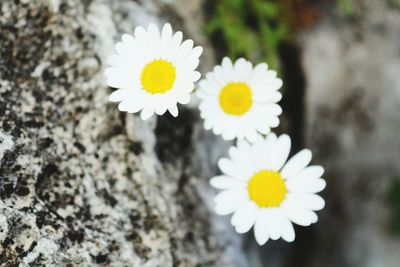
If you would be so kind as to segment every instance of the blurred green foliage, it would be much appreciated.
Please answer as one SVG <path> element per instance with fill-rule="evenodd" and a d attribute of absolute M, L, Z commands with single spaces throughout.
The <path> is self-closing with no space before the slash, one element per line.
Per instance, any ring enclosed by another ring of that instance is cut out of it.
<path fill-rule="evenodd" d="M 209 19 L 205 27 L 205 32 L 214 42 L 215 46 L 221 50 L 221 55 L 225 55 L 235 60 L 239 57 L 244 57 L 254 62 L 262 61 L 266 62 L 273 68 L 279 71 L 279 60 L 278 49 L 280 44 L 284 41 L 289 39 L 294 31 L 293 27 L 297 26 L 296 30 L 301 29 L 302 25 L 307 25 L 307 21 L 312 21 L 314 15 L 312 10 L 314 6 L 317 6 L 317 2 L 308 0 L 208 0 L 208 5 Z M 354 0 L 336 0 L 334 2 L 339 12 L 348 17 L 353 15 L 356 7 Z M 389 0 L 399 4 L 400 0 Z"/>
<path fill-rule="evenodd" d="M 353 15 L 354 11 L 354 4 L 352 0 L 337 0 L 337 5 L 341 13 L 346 16 L 350 16 Z"/>
<path fill-rule="evenodd" d="M 218 45 L 222 48 L 228 57 L 235 59 L 242 56 L 253 61 L 265 61 L 273 68 L 278 68 L 279 59 L 278 58 L 278 45 L 289 36 L 290 32 L 289 28 L 282 15 L 282 10 L 279 2 L 267 0 L 212 0 L 213 5 L 211 17 L 206 27 L 205 32 L 214 40 L 220 41 Z"/>
<path fill-rule="evenodd" d="M 400 8 L 400 0 L 391 0 L 391 2 L 396 8 Z"/>
<path fill-rule="evenodd" d="M 391 183 L 388 188 L 388 190 L 386 196 L 386 200 L 390 209 L 391 213 L 391 217 L 390 230 L 394 233 L 392 234 L 400 235 L 400 180 L 398 177 L 394 177 L 396 178 L 393 178 Z"/>

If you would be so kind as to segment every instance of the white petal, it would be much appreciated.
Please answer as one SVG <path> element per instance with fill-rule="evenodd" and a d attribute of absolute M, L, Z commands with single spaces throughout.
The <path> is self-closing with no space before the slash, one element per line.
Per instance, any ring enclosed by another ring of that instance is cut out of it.
<path fill-rule="evenodd" d="M 190 94 L 189 94 L 185 92 L 186 93 L 181 93 L 178 95 L 177 102 L 181 104 L 187 104 L 189 103 L 191 99 Z"/>
<path fill-rule="evenodd" d="M 191 56 L 189 57 L 187 57 L 184 62 L 178 63 L 177 62 L 180 71 L 183 72 L 187 73 L 188 71 L 192 71 L 196 69 L 198 67 L 200 60 L 199 62 L 199 58 L 195 58 Z M 188 78 L 187 76 L 186 78 Z"/>
<path fill-rule="evenodd" d="M 204 127 L 206 130 L 210 130 L 213 126 L 214 125 L 213 120 L 207 119 L 204 121 Z"/>
<path fill-rule="evenodd" d="M 281 88 L 283 84 L 283 81 L 281 79 L 277 78 L 275 78 L 270 84 L 270 88 L 274 90 L 277 90 Z"/>
<path fill-rule="evenodd" d="M 276 171 L 280 170 L 286 161 L 290 152 L 291 142 L 290 137 L 284 134 L 278 137 L 278 139 L 273 147 L 273 158 L 271 164 L 271 169 Z"/>
<path fill-rule="evenodd" d="M 214 188 L 223 189 L 243 188 L 247 185 L 246 184 L 245 182 L 228 176 L 222 175 L 218 176 L 216 176 L 212 178 L 211 177 L 210 183 Z"/>
<path fill-rule="evenodd" d="M 271 128 L 275 128 L 279 126 L 280 122 L 279 118 L 275 116 L 274 116 L 270 118 L 270 122 L 269 125 Z"/>
<path fill-rule="evenodd" d="M 284 200 L 289 202 L 288 205 L 294 206 L 298 207 L 302 209 L 307 209 L 311 210 L 316 211 L 323 209 L 325 205 L 325 202 L 323 198 L 318 195 L 314 194 L 301 194 L 289 193 L 286 200 Z"/>
<path fill-rule="evenodd" d="M 172 116 L 177 117 L 178 115 L 178 109 L 176 105 L 175 106 L 168 108 L 168 110 Z"/>
<path fill-rule="evenodd" d="M 263 245 L 268 241 L 269 237 L 268 236 L 268 232 L 265 223 L 268 218 L 267 217 L 264 209 L 261 209 L 255 223 L 254 228 L 254 232 L 255 238 L 257 242 L 259 245 Z"/>
<path fill-rule="evenodd" d="M 141 118 L 142 120 L 146 120 L 150 118 L 154 113 L 155 112 L 154 109 L 148 108 L 146 108 L 142 110 L 141 114 Z"/>
<path fill-rule="evenodd" d="M 266 138 L 264 143 L 263 146 L 264 151 L 265 151 L 262 158 L 262 162 L 265 169 L 271 169 L 273 161 L 274 161 L 274 147 L 276 143 L 277 139 L 277 137 L 274 133 L 270 133 Z"/>
<path fill-rule="evenodd" d="M 259 105 L 261 104 L 254 103 L 254 108 L 260 112 L 261 112 L 266 115 L 272 115 L 277 116 L 281 114 L 282 112 L 282 108 L 277 104 Z"/>
<path fill-rule="evenodd" d="M 295 234 L 293 226 L 289 219 L 283 217 L 281 223 L 281 235 L 284 240 L 288 242 L 293 242 L 295 238 Z"/>
<path fill-rule="evenodd" d="M 269 237 L 273 240 L 276 240 L 280 238 L 280 233 L 281 231 L 280 227 L 281 217 L 283 217 L 280 210 L 275 208 L 270 208 L 272 209 L 265 209 L 266 217 L 265 223 L 268 233 Z"/>
<path fill-rule="evenodd" d="M 129 51 L 126 46 L 123 42 L 118 42 L 115 44 L 115 48 L 118 54 L 121 56 L 125 57 L 129 55 Z"/>
<path fill-rule="evenodd" d="M 107 60 L 107 64 L 113 66 L 111 67 L 121 66 L 125 65 L 126 62 L 124 60 L 120 55 L 116 54 L 109 56 L 109 58 Z"/>
<path fill-rule="evenodd" d="M 288 190 L 288 191 L 298 193 L 317 193 L 322 191 L 326 187 L 326 183 L 324 179 L 323 179 L 311 177 L 309 178 L 297 178 L 291 179 L 286 182 L 286 186 Z"/>
<path fill-rule="evenodd" d="M 159 42 L 160 34 L 158 28 L 154 23 L 150 23 L 148 27 L 148 35 L 151 36 L 151 40 L 154 40 L 155 42 Z"/>
<path fill-rule="evenodd" d="M 218 101 L 215 99 L 208 99 L 210 100 L 205 100 L 200 103 L 199 108 L 202 111 L 210 111 L 213 107 L 215 110 L 219 109 L 218 105 Z"/>
<path fill-rule="evenodd" d="M 257 65 L 254 68 L 251 76 L 250 79 L 249 78 L 251 84 L 255 84 L 261 80 L 265 79 L 267 71 L 268 71 L 268 65 L 265 63 L 261 63 Z"/>
<path fill-rule="evenodd" d="M 303 226 L 308 226 L 312 224 L 313 223 L 317 222 L 318 218 L 315 212 L 308 210 L 297 208 L 287 204 L 283 205 L 282 203 L 281 207 L 286 217 L 294 223 Z M 290 202 L 286 202 L 284 203 L 288 203 Z"/>
<path fill-rule="evenodd" d="M 264 148 L 265 140 L 263 137 L 259 136 L 256 141 L 252 144 L 251 155 L 251 157 L 254 163 L 257 167 L 257 171 L 261 170 L 265 170 L 264 165 L 265 147 Z"/>
<path fill-rule="evenodd" d="M 221 135 L 223 131 L 223 126 L 218 122 L 216 122 L 216 123 L 212 129 L 212 132 L 216 135 Z"/>
<path fill-rule="evenodd" d="M 238 58 L 234 64 L 235 71 L 240 72 L 242 67 L 246 64 L 246 60 L 243 58 L 239 58 L 239 60 Z"/>
<path fill-rule="evenodd" d="M 215 203 L 216 201 L 216 205 L 215 210 L 217 214 L 222 215 L 226 215 L 236 211 L 246 200 L 247 198 L 247 194 L 245 190 L 241 189 L 234 189 L 230 190 L 225 190 L 221 192 L 216 196 L 214 198 Z"/>
<path fill-rule="evenodd" d="M 128 34 L 123 34 L 122 37 L 122 42 L 126 44 L 128 46 L 129 46 L 135 43 L 135 39 L 132 35 Z"/>
<path fill-rule="evenodd" d="M 254 90 L 253 93 L 253 98 L 256 103 L 266 103 L 277 102 L 282 98 L 282 94 L 281 93 L 277 91 L 267 90 L 264 88 L 256 88 L 259 90 Z"/>
<path fill-rule="evenodd" d="M 172 38 L 172 28 L 170 24 L 169 23 L 165 23 L 162 30 L 161 39 L 163 39 L 163 40 Z"/>
<path fill-rule="evenodd" d="M 296 174 L 303 169 L 310 163 L 312 156 L 312 155 L 311 151 L 307 149 L 302 150 L 296 154 L 286 163 L 281 172 L 282 177 L 286 178 Z"/>
<path fill-rule="evenodd" d="M 242 173 L 240 173 L 240 170 L 234 165 L 232 161 L 226 158 L 221 158 L 218 162 L 218 166 L 223 173 L 229 176 L 237 178 L 243 180 L 244 178 Z"/>
<path fill-rule="evenodd" d="M 282 98 L 282 94 L 280 92 L 274 91 L 273 95 L 271 97 L 271 101 L 277 103 L 275 102 L 279 102 Z"/>
<path fill-rule="evenodd" d="M 286 179 L 298 179 L 309 178 L 307 179 L 315 178 L 315 179 L 319 178 L 323 175 L 324 171 L 324 170 L 322 166 L 314 165 L 313 166 L 309 166 L 297 173 L 293 175 L 285 177 L 287 178 Z"/>
<path fill-rule="evenodd" d="M 167 111 L 167 107 L 166 106 L 161 104 L 162 103 L 159 103 L 156 108 L 156 114 L 158 115 L 162 115 Z"/>
<path fill-rule="evenodd" d="M 197 71 L 193 71 L 195 72 L 192 72 L 192 76 L 191 80 L 194 82 L 198 81 L 201 77 L 201 73 Z"/>
<path fill-rule="evenodd" d="M 237 233 L 242 234 L 248 232 L 254 224 L 256 219 L 257 213 L 255 217 L 248 218 L 248 219 L 245 223 L 238 226 L 235 226 L 235 229 Z"/>
<path fill-rule="evenodd" d="M 113 92 L 109 97 L 109 101 L 114 102 L 119 102 L 125 99 L 129 96 L 130 96 L 132 92 L 131 90 L 127 90 L 121 89 Z"/>
<path fill-rule="evenodd" d="M 236 132 L 230 127 L 226 127 L 222 133 L 222 135 L 223 139 L 227 141 L 232 140 L 236 137 Z"/>
<path fill-rule="evenodd" d="M 122 101 L 118 106 L 119 110 L 121 111 L 125 111 L 129 113 L 135 113 L 139 111 L 143 108 L 143 104 L 141 101 L 137 101 L 136 98 L 129 98 L 127 99 Z"/>
<path fill-rule="evenodd" d="M 242 153 L 241 152 L 237 147 L 231 147 L 229 150 L 229 154 L 232 160 L 236 166 L 244 176 L 243 179 L 247 180 L 248 176 L 249 177 L 255 172 L 254 167 L 254 163 L 252 159 L 248 154 Z"/>
<path fill-rule="evenodd" d="M 234 202 L 226 202 L 228 203 L 223 202 L 225 203 L 220 203 L 216 204 L 215 208 L 215 212 L 219 215 L 228 215 L 236 211 L 240 203 Z"/>
<path fill-rule="evenodd" d="M 246 197 L 247 193 L 244 189 L 230 189 L 228 190 L 224 190 L 220 192 L 214 197 L 214 201 L 218 204 L 220 202 L 230 202 L 235 200 L 242 195 Z"/>
<path fill-rule="evenodd" d="M 106 69 L 104 73 L 107 78 L 108 79 L 117 78 L 128 79 L 132 80 L 131 74 L 133 74 L 126 69 L 119 67 L 110 67 Z"/>
<path fill-rule="evenodd" d="M 183 33 L 180 31 L 176 32 L 173 36 L 172 40 L 172 44 L 171 45 L 175 47 L 177 47 L 181 44 L 183 37 Z"/>
<path fill-rule="evenodd" d="M 120 102 L 118 106 L 118 109 L 121 111 L 127 111 L 127 110 L 129 106 L 129 102 L 128 100 L 124 100 Z"/>
<path fill-rule="evenodd" d="M 135 38 L 138 39 L 142 39 L 146 38 L 146 30 L 141 26 L 139 26 L 135 28 Z"/>
<path fill-rule="evenodd" d="M 191 54 L 193 47 L 194 43 L 193 40 L 189 39 L 186 39 L 181 45 L 179 49 L 179 53 L 174 60 L 174 62 L 181 62 L 181 61 L 186 59 Z"/>
<path fill-rule="evenodd" d="M 208 72 L 206 75 L 206 79 L 209 84 L 214 87 L 218 88 L 218 93 L 219 91 L 219 90 L 223 88 L 226 84 L 226 83 L 223 78 L 223 77 L 218 76 L 213 72 Z"/>
<path fill-rule="evenodd" d="M 232 61 L 227 57 L 224 57 L 222 61 L 222 67 L 225 69 L 232 69 L 233 67 Z"/>
<path fill-rule="evenodd" d="M 269 134 L 271 130 L 269 126 L 264 122 L 266 121 L 260 120 L 259 120 L 256 126 L 257 131 L 262 134 L 265 135 Z"/>
<path fill-rule="evenodd" d="M 258 209 L 254 209 L 248 212 L 247 216 L 244 219 L 246 220 L 243 220 L 242 224 L 238 225 L 235 226 L 235 230 L 239 233 L 244 233 L 248 232 L 255 223 L 256 220 L 260 211 L 259 207 Z"/>
<path fill-rule="evenodd" d="M 236 76 L 235 79 L 239 81 L 247 81 L 249 78 L 251 74 L 252 69 L 252 65 L 251 62 L 248 61 L 243 58 L 239 58 L 235 63 L 234 65 L 235 75 Z"/>
<path fill-rule="evenodd" d="M 249 200 L 247 200 L 247 201 L 243 203 L 233 215 L 231 219 L 231 224 L 234 226 L 238 226 L 242 224 L 246 223 L 248 217 L 250 216 L 250 217 L 254 214 L 259 210 L 259 208 L 253 201 Z"/>
<path fill-rule="evenodd" d="M 249 128 L 248 130 L 247 128 L 246 134 L 245 136 L 247 140 L 251 143 L 254 143 L 257 139 L 259 136 L 257 132 L 254 128 Z"/>
<path fill-rule="evenodd" d="M 129 77 L 119 76 L 117 77 L 109 77 L 107 80 L 107 85 L 114 88 L 132 88 L 133 81 Z"/>
<path fill-rule="evenodd" d="M 203 51 L 203 47 L 199 46 L 196 46 L 196 48 L 195 46 L 191 52 L 191 57 L 199 58 L 201 55 Z"/>

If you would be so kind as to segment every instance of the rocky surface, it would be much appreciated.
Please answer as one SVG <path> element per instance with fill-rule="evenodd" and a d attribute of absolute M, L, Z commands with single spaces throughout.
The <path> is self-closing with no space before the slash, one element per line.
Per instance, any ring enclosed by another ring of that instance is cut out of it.
<path fill-rule="evenodd" d="M 397 137 L 400 129 L 400 120 L 397 113 L 400 102 L 400 55 L 398 41 L 400 34 L 400 11 L 393 1 L 356 0 L 354 13 L 347 17 L 340 15 L 329 5 L 321 4 L 321 21 L 298 35 L 298 47 L 289 44 L 281 50 L 283 77 L 285 82 L 282 123 L 278 132 L 291 133 L 295 151 L 306 145 L 314 151 L 314 162 L 325 166 L 328 186 L 323 195 L 327 201 L 327 208 L 320 213 L 320 223 L 308 228 L 295 227 L 297 236 L 295 243 L 271 242 L 262 247 L 256 246 L 251 233 L 241 236 L 235 234 L 226 217 L 215 216 L 212 211 L 213 190 L 208 186 L 207 178 L 216 174 L 216 160 L 226 153 L 229 144 L 203 130 L 194 101 L 188 106 L 181 109 L 178 119 L 167 115 L 144 122 L 134 115 L 119 112 L 116 105 L 106 99 L 112 90 L 106 86 L 103 74 L 107 57 L 113 53 L 113 46 L 123 32 L 131 33 L 135 26 L 168 21 L 205 48 L 200 69 L 204 74 L 214 63 L 214 51 L 202 33 L 204 20 L 203 1 L 131 0 L 2 0 L 0 7 L 0 266 L 142 266 L 147 267 L 190 266 L 247 267 L 335 266 L 398 267 L 400 239 L 388 231 L 391 212 L 384 199 L 391 180 L 400 176 L 400 144 Z"/>
<path fill-rule="evenodd" d="M 0 3 L 0 191 L 0 266 L 88 266 L 101 265 L 124 266 L 191 266 L 230 265 L 210 228 L 210 210 L 202 202 L 195 185 L 203 182 L 199 176 L 200 168 L 194 145 L 194 128 L 199 119 L 197 113 L 189 109 L 182 109 L 178 120 L 167 116 L 143 122 L 135 116 L 119 112 L 115 104 L 109 103 L 107 98 L 111 91 L 105 84 L 103 73 L 106 58 L 113 52 L 113 45 L 122 32 L 132 32 L 135 26 L 153 21 L 160 23 L 167 19 L 187 28 L 186 32 L 199 43 L 207 46 L 199 33 L 201 25 L 185 22 L 186 18 L 175 12 L 174 4 L 194 13 L 197 8 L 181 2 L 170 3 L 158 1 L 80 1 L 76 0 L 22 1 L 5 0 Z M 204 57 L 212 60 L 212 51 L 207 49 Z M 207 162 L 204 169 L 211 171 Z"/>
<path fill-rule="evenodd" d="M 391 1 L 359 0 L 354 2 L 354 12 L 346 18 L 328 10 L 324 19 L 302 36 L 303 56 L 303 65 L 307 79 L 306 98 L 306 115 L 307 121 L 305 125 L 306 141 L 316 154 L 319 161 L 327 168 L 326 177 L 328 186 L 324 195 L 328 199 L 327 207 L 317 228 L 318 245 L 314 246 L 309 243 L 296 251 L 314 251 L 304 266 L 357 266 L 374 267 L 383 266 L 394 267 L 399 265 L 400 238 L 390 231 L 390 219 L 393 211 L 389 208 L 386 195 L 394 178 L 398 179 L 400 172 L 400 143 L 399 139 L 400 125 L 399 109 L 400 105 L 400 49 L 399 45 L 400 27 L 400 8 Z"/>

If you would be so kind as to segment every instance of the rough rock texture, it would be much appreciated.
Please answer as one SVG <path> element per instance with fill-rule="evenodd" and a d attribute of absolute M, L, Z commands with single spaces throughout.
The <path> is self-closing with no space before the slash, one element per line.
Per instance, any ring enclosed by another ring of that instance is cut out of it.
<path fill-rule="evenodd" d="M 251 233 L 239 237 L 229 225 L 229 218 L 216 216 L 211 212 L 213 191 L 207 183 L 207 178 L 217 173 L 216 160 L 226 153 L 229 144 L 203 130 L 194 101 L 188 106 L 180 109 L 180 117 L 174 118 L 167 115 L 142 122 L 137 116 L 119 112 L 116 105 L 106 100 L 111 91 L 105 84 L 103 74 L 106 58 L 113 53 L 113 46 L 123 32 L 131 33 L 135 26 L 155 21 L 160 24 L 167 20 L 205 49 L 200 67 L 203 73 L 212 67 L 214 57 L 212 48 L 202 33 L 204 0 L 141 0 L 1 0 L 0 8 L 0 266 L 191 266 L 286 267 L 333 266 L 398 267 L 400 239 L 389 232 L 390 209 L 385 205 L 384 196 L 392 177 L 400 177 L 399 107 L 400 97 L 400 52 L 398 44 L 400 33 L 400 17 L 393 1 L 355 0 L 355 13 L 348 18 L 340 16 L 330 6 L 322 12 L 321 21 L 300 35 L 298 48 L 292 45 L 284 46 L 281 52 L 283 72 L 285 82 L 282 123 L 278 131 L 291 133 L 294 144 L 294 152 L 307 144 L 314 152 L 314 162 L 326 166 L 327 190 L 323 194 L 327 201 L 327 208 L 319 213 L 321 220 L 319 224 L 306 228 L 296 227 L 296 241 L 291 245 L 278 240 L 261 247 L 256 246 Z"/>
<path fill-rule="evenodd" d="M 396 267 L 400 262 L 400 239 L 390 231 L 390 223 L 391 211 L 388 207 L 385 195 L 393 179 L 400 175 L 400 143 L 399 139 L 400 125 L 399 109 L 400 105 L 400 48 L 399 44 L 400 28 L 400 11 L 393 1 L 359 0 L 354 2 L 356 8 L 350 18 L 345 19 L 330 11 L 321 22 L 302 36 L 302 44 L 304 49 L 303 64 L 307 79 L 306 98 L 306 140 L 327 170 L 325 177 L 328 184 L 325 195 L 328 200 L 326 209 L 317 228 L 318 245 L 307 244 L 298 252 L 313 251 L 304 266 L 354 266 L 377 267 L 381 266 Z"/>
<path fill-rule="evenodd" d="M 175 5 L 186 11 L 185 16 L 195 13 L 192 17 L 201 16 L 194 3 L 190 5 L 183 1 L 171 3 L 156 1 L 81 1 L 77 0 L 21 1 L 8 0 L 0 2 L 0 194 L 0 266 L 28 265 L 59 266 L 92 266 L 98 264 L 117 266 L 220 266 L 233 264 L 225 258 L 210 228 L 210 210 L 202 203 L 195 185 L 203 181 L 194 173 L 199 173 L 193 138 L 198 115 L 192 109 L 182 109 L 178 120 L 167 116 L 143 122 L 135 116 L 119 112 L 115 104 L 108 103 L 107 98 L 111 91 L 105 84 L 103 73 L 106 58 L 113 52 L 113 45 L 122 32 L 132 32 L 135 26 L 153 21 L 160 23 L 166 19 L 186 27 L 185 32 L 199 43 L 207 46 L 199 33 L 201 24 L 185 23 L 185 17 L 175 12 Z M 212 57 L 212 51 L 206 49 L 203 65 Z"/>

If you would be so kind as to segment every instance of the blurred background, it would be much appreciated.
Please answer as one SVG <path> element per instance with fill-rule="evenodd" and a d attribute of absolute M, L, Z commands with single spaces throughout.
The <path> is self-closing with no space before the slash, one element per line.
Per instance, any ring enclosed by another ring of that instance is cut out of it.
<path fill-rule="evenodd" d="M 328 266 L 400 267 L 400 0 L 82 0 L 1 0 L 0 8 L 0 266 L 226 266 L 255 267 Z M 226 154 L 230 144 L 204 130 L 195 98 L 188 107 L 181 107 L 178 119 L 167 115 L 144 122 L 135 115 L 120 112 L 107 98 L 113 90 L 106 86 L 103 74 L 107 57 L 114 52 L 113 46 L 123 33 L 132 33 L 137 25 L 147 26 L 151 21 L 161 25 L 166 21 L 205 48 L 199 68 L 204 75 L 226 55 L 234 59 L 245 57 L 254 63 L 267 62 L 284 81 L 281 122 L 275 132 L 291 134 L 294 153 L 306 146 L 313 151 L 313 163 L 325 166 L 327 187 L 322 194 L 326 201 L 326 208 L 318 213 L 320 221 L 311 227 L 296 227 L 296 242 L 270 241 L 263 247 L 256 246 L 252 233 L 238 236 L 229 224 L 229 218 L 214 215 L 212 199 L 216 192 L 208 184 L 208 179 L 218 173 L 216 161 Z"/>
<path fill-rule="evenodd" d="M 259 249 L 263 258 L 261 266 L 400 266 L 399 211 L 400 187 L 399 178 L 400 142 L 397 137 L 399 132 L 400 118 L 398 114 L 400 91 L 400 47 L 399 43 L 400 23 L 399 1 L 360 1 L 348 0 L 326 1 L 297 0 L 267 1 L 221 1 L 210 1 L 207 5 L 206 33 L 214 46 L 218 61 L 225 53 L 234 58 L 244 56 L 256 62 L 265 61 L 273 68 L 277 69 L 284 81 L 283 116 L 279 131 L 291 134 L 297 148 L 310 147 L 316 156 L 313 160 L 327 167 L 325 177 L 328 185 L 323 195 L 327 201 L 326 209 L 321 212 L 320 223 L 308 229 L 297 229 L 298 236 L 294 244 L 271 244 Z"/>

